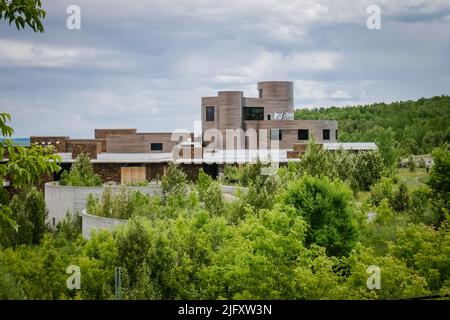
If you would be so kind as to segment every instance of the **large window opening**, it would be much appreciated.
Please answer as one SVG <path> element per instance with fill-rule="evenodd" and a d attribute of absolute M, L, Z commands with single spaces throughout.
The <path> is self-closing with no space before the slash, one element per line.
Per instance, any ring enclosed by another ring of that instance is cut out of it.
<path fill-rule="evenodd" d="M 244 107 L 244 120 L 264 120 L 264 108 L 262 107 Z"/>

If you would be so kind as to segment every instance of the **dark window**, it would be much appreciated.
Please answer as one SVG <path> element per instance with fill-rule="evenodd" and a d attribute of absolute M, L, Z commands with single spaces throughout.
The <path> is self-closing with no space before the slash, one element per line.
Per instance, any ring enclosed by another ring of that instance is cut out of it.
<path fill-rule="evenodd" d="M 214 107 L 206 107 L 206 121 L 215 121 L 214 116 Z"/>
<path fill-rule="evenodd" d="M 323 140 L 330 140 L 330 129 L 323 129 Z"/>
<path fill-rule="evenodd" d="M 338 130 L 335 130 L 335 139 L 337 142 L 338 138 Z"/>
<path fill-rule="evenodd" d="M 269 113 L 267 116 L 267 120 L 271 120 L 271 115 Z"/>
<path fill-rule="evenodd" d="M 299 129 L 298 132 L 298 140 L 308 140 L 309 138 L 309 130 L 307 129 Z"/>
<path fill-rule="evenodd" d="M 280 140 L 281 142 L 282 138 L 282 130 L 280 129 L 271 129 L 271 140 Z"/>
<path fill-rule="evenodd" d="M 244 120 L 264 120 L 264 108 L 262 107 L 244 107 Z"/>
<path fill-rule="evenodd" d="M 163 149 L 163 144 L 161 143 L 151 143 L 151 151 L 162 151 Z"/>
<path fill-rule="evenodd" d="M 262 98 L 262 89 L 258 89 L 259 98 Z"/>

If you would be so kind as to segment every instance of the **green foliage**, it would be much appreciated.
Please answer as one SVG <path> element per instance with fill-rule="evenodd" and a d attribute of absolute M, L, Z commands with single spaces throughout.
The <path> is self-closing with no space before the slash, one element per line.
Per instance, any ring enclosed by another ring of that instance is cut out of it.
<path fill-rule="evenodd" d="M 186 193 L 187 179 L 186 175 L 177 165 L 172 162 L 171 161 L 165 169 L 165 173 L 161 180 L 161 184 L 162 186 L 163 192 L 166 197 L 170 195 L 183 195 Z"/>
<path fill-rule="evenodd" d="M 220 184 L 216 182 L 212 182 L 209 186 L 205 191 L 203 195 L 203 201 L 205 205 L 205 210 L 208 211 L 212 215 L 222 216 L 224 213 L 225 205 L 225 201 L 223 195 L 221 191 Z"/>
<path fill-rule="evenodd" d="M 213 178 L 204 172 L 202 168 L 200 168 L 197 181 L 196 180 L 197 192 L 198 190 L 200 200 L 203 201 L 206 195 L 208 189 L 211 185 L 213 182 Z"/>
<path fill-rule="evenodd" d="M 372 151 L 366 152 L 359 153 L 355 160 L 355 173 L 354 180 L 359 190 L 368 191 L 372 185 L 379 181 L 381 177 L 384 167 L 380 154 L 377 152 Z"/>
<path fill-rule="evenodd" d="M 389 248 L 389 253 L 394 256 L 405 261 L 407 266 L 423 275 L 431 290 L 436 293 L 445 283 L 450 277 L 450 230 L 447 223 L 443 223 L 440 228 L 436 229 L 428 226 L 420 225 L 409 225 L 398 230 L 396 242 L 391 244 Z"/>
<path fill-rule="evenodd" d="M 414 159 L 412 155 L 410 155 L 408 161 L 408 167 L 410 172 L 415 172 L 416 170 L 416 164 Z"/>
<path fill-rule="evenodd" d="M 393 199 L 394 195 L 394 185 L 391 178 L 382 177 L 380 181 L 372 186 L 370 189 L 370 203 L 374 206 L 378 206 L 383 199 L 387 199 L 389 202 Z"/>
<path fill-rule="evenodd" d="M 61 158 L 53 153 L 53 148 L 34 145 L 29 148 L 26 148 L 14 145 L 8 138 L 15 132 L 11 127 L 7 125 L 7 121 L 11 121 L 11 116 L 7 113 L 0 113 L 0 128 L 2 140 L 0 142 L 0 159 L 8 158 L 8 162 L 0 163 L 0 186 L 8 179 L 12 187 L 20 189 L 29 187 L 40 182 L 43 177 L 51 174 L 60 170 L 58 163 Z M 17 231 L 18 225 L 11 217 L 11 211 L 6 202 L 6 198 L 2 197 L 0 204 L 0 227 L 7 227 Z M 3 12 L 2 9 L 6 10 L 5 3 L 0 2 L 0 19 Z"/>
<path fill-rule="evenodd" d="M 13 276 L 10 274 L 4 271 L 0 265 L 0 300 L 21 300 L 25 298 L 25 294 L 24 294 L 22 289 Z"/>
<path fill-rule="evenodd" d="M 424 186 L 413 191 L 410 198 L 410 203 L 408 211 L 411 217 L 413 222 L 418 223 L 422 223 L 428 225 L 439 225 L 439 221 L 440 215 L 438 211 L 433 207 L 432 198 L 433 198 L 432 193 L 429 187 Z"/>
<path fill-rule="evenodd" d="M 351 204 L 352 197 L 352 193 L 348 186 L 339 181 L 331 181 L 327 178 L 318 178 L 306 175 L 289 185 L 281 197 L 281 201 L 296 208 L 299 215 L 303 217 L 309 226 L 306 238 L 306 244 L 316 244 L 326 248 L 328 254 L 335 256 L 339 256 L 347 254 L 353 246 L 357 237 L 356 220 L 356 216 Z"/>
<path fill-rule="evenodd" d="M 348 107 L 344 108 L 336 107 L 313 109 L 299 109 L 295 111 L 295 119 L 314 120 L 318 119 L 339 121 L 339 136 L 341 141 L 355 142 L 362 141 L 376 141 L 388 169 L 391 157 L 392 134 L 388 131 L 392 130 L 396 148 L 399 155 L 418 154 L 426 154 L 436 147 L 449 142 L 450 130 L 448 123 L 450 123 L 450 96 L 438 96 L 430 98 L 422 98 L 416 101 L 393 102 L 389 104 L 381 103 L 369 105 Z"/>
<path fill-rule="evenodd" d="M 391 205 L 394 210 L 399 212 L 407 209 L 409 204 L 409 198 L 410 198 L 408 189 L 407 184 L 403 182 L 399 184 L 397 189 L 391 200 Z"/>
<path fill-rule="evenodd" d="M 87 209 L 89 214 L 106 217 L 121 219 L 129 219 L 145 206 L 149 204 L 150 201 L 148 196 L 143 194 L 139 191 L 129 189 L 125 187 L 121 187 L 119 191 L 114 195 L 111 186 L 106 186 L 102 194 L 101 199 L 98 199 L 90 194 L 87 203 Z"/>
<path fill-rule="evenodd" d="M 239 182 L 240 174 L 238 167 L 234 165 L 226 164 L 224 167 L 224 180 L 226 183 L 231 184 Z"/>
<path fill-rule="evenodd" d="M 349 184 L 354 192 L 361 190 L 368 191 L 372 185 L 380 179 L 384 169 L 384 166 L 379 152 L 371 151 L 358 153 L 354 153 L 340 149 L 334 152 L 325 151 L 311 139 L 304 154 L 301 158 L 299 166 L 300 171 L 316 177 L 328 177 L 332 179 L 339 179 Z"/>
<path fill-rule="evenodd" d="M 27 24 L 35 32 L 44 32 L 44 28 L 41 21 L 45 17 L 46 13 L 42 8 L 41 0 L 0 0 L 0 20 L 4 19 L 8 21 L 9 25 L 14 22 L 18 30 L 24 29 Z"/>
<path fill-rule="evenodd" d="M 432 167 L 430 172 L 428 184 L 431 188 L 433 192 L 436 201 L 440 203 L 443 208 L 450 209 L 450 150 L 447 148 L 439 148 L 434 150 L 432 154 L 434 163 Z"/>
<path fill-rule="evenodd" d="M 314 140 L 310 140 L 304 154 L 301 157 L 300 167 L 301 171 L 307 173 L 312 176 L 319 177 L 327 176 L 331 177 L 334 176 L 334 166 L 331 159 L 331 153 L 326 151 L 319 145 L 314 142 Z"/>
<path fill-rule="evenodd" d="M 15 246 L 13 247 L 23 244 L 38 244 L 42 238 L 47 228 L 46 222 L 45 221 L 48 213 L 46 209 L 43 193 L 38 191 L 34 188 L 31 188 L 13 196 L 10 204 L 11 212 L 11 218 L 18 223 L 18 232 L 9 228 L 2 228 L 0 237 L 1 243 L 4 247 Z"/>
<path fill-rule="evenodd" d="M 69 172 L 66 171 L 61 175 L 60 182 L 61 185 L 74 186 L 101 186 L 102 182 L 99 176 L 95 174 L 89 157 L 88 155 L 81 153 L 76 159 Z"/>
<path fill-rule="evenodd" d="M 376 209 L 376 222 L 380 224 L 385 225 L 392 223 L 394 218 L 394 213 L 391 207 L 390 207 L 388 199 L 385 198 L 381 200 L 381 201 Z"/>
<path fill-rule="evenodd" d="M 73 214 L 67 211 L 65 219 L 59 222 L 56 227 L 56 235 L 60 236 L 69 241 L 74 241 L 81 235 L 82 227 L 82 221 L 81 216 L 77 214 L 79 213 Z"/>

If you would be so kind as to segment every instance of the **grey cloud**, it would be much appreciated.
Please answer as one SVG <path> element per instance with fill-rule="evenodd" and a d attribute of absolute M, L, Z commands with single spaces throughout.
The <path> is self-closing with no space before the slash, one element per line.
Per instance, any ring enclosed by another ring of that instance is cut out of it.
<path fill-rule="evenodd" d="M 43 35 L 24 30 L 19 32 L 0 23 L 0 109 L 12 112 L 17 137 L 35 134 L 66 134 L 83 137 L 91 136 L 95 127 L 136 127 L 141 131 L 161 131 L 193 127 L 193 121 L 200 119 L 199 108 L 201 96 L 215 95 L 217 90 L 242 90 L 249 96 L 256 96 L 256 82 L 266 80 L 294 80 L 296 85 L 296 104 L 301 107 L 345 105 L 414 98 L 449 93 L 450 81 L 450 65 L 447 61 L 450 51 L 449 1 L 375 1 L 290 0 L 208 1 L 204 0 L 182 1 L 111 1 L 62 0 L 44 3 L 48 12 L 45 22 L 46 31 Z M 72 31 L 65 29 L 66 9 L 69 4 L 79 4 L 82 11 L 82 30 Z M 382 30 L 369 31 L 366 27 L 366 7 L 371 4 L 380 5 L 382 15 Z"/>

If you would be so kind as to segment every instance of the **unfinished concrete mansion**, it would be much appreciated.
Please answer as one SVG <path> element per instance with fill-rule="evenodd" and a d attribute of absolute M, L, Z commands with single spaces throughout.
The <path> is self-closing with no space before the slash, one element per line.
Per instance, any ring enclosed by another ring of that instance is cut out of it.
<path fill-rule="evenodd" d="M 53 145 L 62 158 L 62 167 L 67 170 L 80 153 L 88 154 L 96 171 L 104 181 L 131 182 L 156 179 L 164 174 L 164 168 L 167 163 L 173 161 L 180 164 L 189 176 L 195 178 L 200 168 L 216 177 L 223 169 L 224 164 L 241 164 L 259 159 L 276 161 L 282 164 L 298 158 L 299 153 L 303 152 L 309 139 L 312 138 L 325 149 L 333 150 L 341 147 L 354 150 L 368 150 L 377 148 L 374 143 L 338 143 L 338 121 L 312 120 L 294 120 L 294 93 L 293 82 L 282 81 L 258 82 L 258 97 L 252 98 L 244 97 L 242 91 L 220 91 L 216 97 L 203 97 L 201 103 L 201 128 L 197 125 L 193 132 L 180 130 L 163 133 L 141 133 L 134 129 L 96 129 L 94 139 L 72 139 L 66 136 L 33 136 L 29 138 L 32 144 Z"/>

